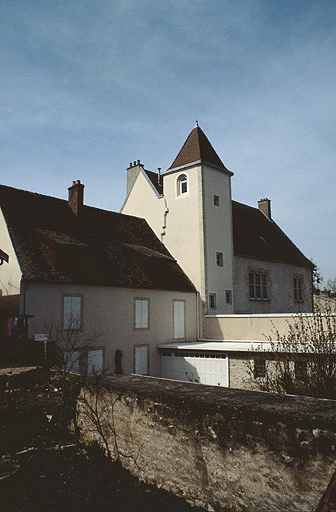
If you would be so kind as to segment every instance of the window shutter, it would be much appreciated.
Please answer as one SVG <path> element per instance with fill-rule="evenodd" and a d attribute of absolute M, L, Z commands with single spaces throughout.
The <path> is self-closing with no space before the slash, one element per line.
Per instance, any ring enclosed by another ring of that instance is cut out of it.
<path fill-rule="evenodd" d="M 174 338 L 177 339 L 181 339 L 185 338 L 185 312 L 184 308 L 185 304 L 184 301 L 174 301 Z"/>
<path fill-rule="evenodd" d="M 148 346 L 135 346 L 135 373 L 141 375 L 148 375 Z"/>

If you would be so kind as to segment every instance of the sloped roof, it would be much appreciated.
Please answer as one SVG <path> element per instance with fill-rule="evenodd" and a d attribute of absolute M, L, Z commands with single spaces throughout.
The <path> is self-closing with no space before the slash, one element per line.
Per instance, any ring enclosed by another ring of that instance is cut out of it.
<path fill-rule="evenodd" d="M 285 234 L 274 221 L 268 219 L 259 209 L 251 207 L 232 200 L 233 228 L 234 254 L 247 257 L 282 262 L 304 267 L 310 268 L 314 267 L 313 263 L 303 255 L 303 254 Z"/>
<path fill-rule="evenodd" d="M 158 174 L 155 172 L 144 169 L 143 169 L 146 174 L 150 180 L 154 187 L 161 196 L 163 193 L 163 180 L 161 176 L 160 183 L 158 183 Z"/>
<path fill-rule="evenodd" d="M 0 205 L 4 215 L 24 279 L 42 281 L 127 287 L 184 291 L 195 291 L 194 286 L 164 246 L 159 240 L 144 219 L 87 206 L 83 206 L 78 216 L 74 215 L 67 201 L 5 186 L 0 186 Z"/>
<path fill-rule="evenodd" d="M 197 125 L 190 133 L 174 161 L 168 170 L 178 167 L 181 167 L 196 161 L 200 161 L 227 170 L 208 139 L 199 126 Z"/>

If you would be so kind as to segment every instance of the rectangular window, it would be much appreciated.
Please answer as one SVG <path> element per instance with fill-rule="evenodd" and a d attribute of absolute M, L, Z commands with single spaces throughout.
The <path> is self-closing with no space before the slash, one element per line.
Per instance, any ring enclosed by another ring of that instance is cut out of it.
<path fill-rule="evenodd" d="M 138 329 L 148 329 L 149 327 L 149 299 L 143 298 L 136 298 L 135 301 L 135 328 Z"/>
<path fill-rule="evenodd" d="M 262 359 L 257 359 L 255 360 L 254 361 L 254 378 L 262 378 L 266 376 L 266 360 Z"/>
<path fill-rule="evenodd" d="M 216 295 L 215 293 L 211 293 L 210 295 L 209 293 L 209 310 L 216 310 L 217 306 L 216 301 Z"/>
<path fill-rule="evenodd" d="M 63 366 L 65 370 L 70 372 L 79 374 L 80 372 L 80 351 L 74 350 L 70 350 L 68 351 L 63 351 Z"/>
<path fill-rule="evenodd" d="M 294 294 L 294 300 L 297 301 L 303 301 L 303 279 L 300 277 L 293 276 Z"/>
<path fill-rule="evenodd" d="M 221 252 L 217 252 L 216 255 L 216 260 L 217 266 L 222 267 L 223 267 L 223 253 Z"/>
<path fill-rule="evenodd" d="M 267 273 L 255 272 L 249 272 L 249 298 L 252 300 L 268 300 L 269 296 L 268 291 L 268 277 Z"/>
<path fill-rule="evenodd" d="M 184 339 L 185 337 L 185 301 L 175 300 L 173 301 L 174 329 L 174 339 Z"/>
<path fill-rule="evenodd" d="M 65 330 L 80 329 L 82 324 L 82 296 L 78 295 L 63 295 L 63 327 Z"/>
<path fill-rule="evenodd" d="M 216 195 L 214 195 L 213 198 L 214 206 L 215 206 L 219 207 L 220 205 L 220 196 Z"/>
<path fill-rule="evenodd" d="M 149 373 L 149 349 L 148 345 L 143 345 L 141 346 L 135 346 L 134 349 L 134 373 L 140 375 L 148 375 Z"/>
<path fill-rule="evenodd" d="M 231 306 L 232 302 L 232 291 L 230 290 L 225 290 L 225 302 L 226 304 L 230 304 Z"/>

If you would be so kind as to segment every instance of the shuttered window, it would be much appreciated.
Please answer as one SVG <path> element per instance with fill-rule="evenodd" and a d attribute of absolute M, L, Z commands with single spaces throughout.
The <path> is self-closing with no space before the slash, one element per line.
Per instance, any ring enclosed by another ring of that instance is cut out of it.
<path fill-rule="evenodd" d="M 249 272 L 249 298 L 253 300 L 268 300 L 269 296 L 268 289 L 268 277 L 267 273 L 255 272 Z"/>
<path fill-rule="evenodd" d="M 134 373 L 141 375 L 148 375 L 149 373 L 148 362 L 149 356 L 148 349 L 148 345 L 144 345 L 142 346 L 135 346 L 134 349 Z"/>
<path fill-rule="evenodd" d="M 63 300 L 63 327 L 65 330 L 76 329 L 80 329 L 82 321 L 82 296 L 74 295 L 64 295 Z"/>
<path fill-rule="evenodd" d="M 135 301 L 135 328 L 138 329 L 148 329 L 149 327 L 149 299 L 143 298 L 136 298 Z"/>
<path fill-rule="evenodd" d="M 174 300 L 173 303 L 174 325 L 174 339 L 184 339 L 185 337 L 185 303 L 184 301 Z"/>

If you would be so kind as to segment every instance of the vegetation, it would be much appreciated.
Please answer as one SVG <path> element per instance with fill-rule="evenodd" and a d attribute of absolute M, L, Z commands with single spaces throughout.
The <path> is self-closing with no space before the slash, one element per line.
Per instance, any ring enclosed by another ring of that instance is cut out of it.
<path fill-rule="evenodd" d="M 292 323 L 288 323 L 288 333 L 282 336 L 277 330 L 270 341 L 271 353 L 267 358 L 262 377 L 260 372 L 256 372 L 253 364 L 249 362 L 248 369 L 250 376 L 261 390 L 272 392 L 302 395 L 323 398 L 336 399 L 336 316 L 329 307 L 324 307 L 312 314 L 298 314 Z"/>

